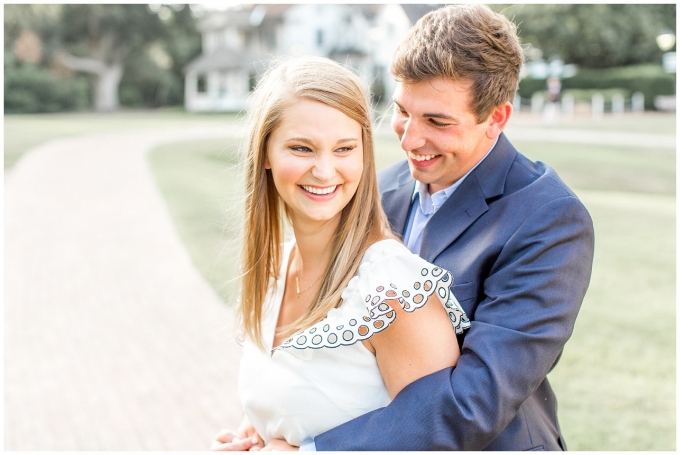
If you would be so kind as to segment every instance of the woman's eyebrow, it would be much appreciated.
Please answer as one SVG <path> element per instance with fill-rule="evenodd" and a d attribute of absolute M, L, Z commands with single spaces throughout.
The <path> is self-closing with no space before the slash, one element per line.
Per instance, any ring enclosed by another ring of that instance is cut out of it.
<path fill-rule="evenodd" d="M 289 141 L 297 141 L 313 145 L 314 142 L 310 139 L 303 137 L 293 137 L 286 140 Z M 349 137 L 351 138 L 346 138 L 340 139 L 335 143 L 341 143 L 355 141 L 359 141 L 359 139 L 357 138 Z"/>
<path fill-rule="evenodd" d="M 286 140 L 289 141 L 297 141 L 306 143 L 312 145 L 313 143 L 314 142 L 310 139 L 302 137 L 293 137 Z"/>

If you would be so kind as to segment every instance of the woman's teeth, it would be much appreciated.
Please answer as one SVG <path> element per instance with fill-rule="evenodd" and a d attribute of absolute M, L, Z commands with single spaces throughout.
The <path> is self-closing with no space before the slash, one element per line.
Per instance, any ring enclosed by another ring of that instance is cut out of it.
<path fill-rule="evenodd" d="M 324 188 L 319 188 L 310 186 L 302 185 L 300 186 L 306 191 L 313 194 L 322 195 L 333 193 L 337 187 L 337 185 Z"/>
<path fill-rule="evenodd" d="M 425 161 L 430 160 L 434 158 L 439 155 L 418 155 L 411 153 L 409 153 L 410 158 L 414 159 L 416 161 Z"/>

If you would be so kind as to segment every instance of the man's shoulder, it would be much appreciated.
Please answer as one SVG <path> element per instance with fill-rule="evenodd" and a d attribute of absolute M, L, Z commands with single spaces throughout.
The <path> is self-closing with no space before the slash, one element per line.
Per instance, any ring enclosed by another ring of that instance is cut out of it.
<path fill-rule="evenodd" d="M 390 189 L 394 188 L 402 183 L 404 179 L 409 179 L 410 173 L 407 160 L 402 160 L 383 169 L 378 172 L 378 177 L 379 191 L 382 193 Z"/>

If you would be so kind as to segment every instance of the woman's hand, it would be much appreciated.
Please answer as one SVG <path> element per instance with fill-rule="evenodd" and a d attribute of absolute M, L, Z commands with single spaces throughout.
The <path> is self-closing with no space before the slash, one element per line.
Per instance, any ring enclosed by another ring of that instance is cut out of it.
<path fill-rule="evenodd" d="M 272 439 L 261 451 L 298 451 L 299 447 L 290 445 L 284 440 L 276 439 Z"/>
<path fill-rule="evenodd" d="M 221 430 L 215 437 L 210 449 L 212 451 L 256 451 L 264 448 L 264 442 L 245 415 L 237 431 L 233 432 L 226 429 Z"/>

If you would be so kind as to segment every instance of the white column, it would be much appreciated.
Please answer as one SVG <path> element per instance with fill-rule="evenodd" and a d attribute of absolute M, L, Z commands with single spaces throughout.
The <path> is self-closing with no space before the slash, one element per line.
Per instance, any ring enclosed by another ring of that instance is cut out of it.
<path fill-rule="evenodd" d="M 622 116 L 624 113 L 625 107 L 623 94 L 622 96 L 620 93 L 615 93 L 612 97 L 612 114 L 616 116 Z"/>
<path fill-rule="evenodd" d="M 641 92 L 637 92 L 633 93 L 631 102 L 632 106 L 632 111 L 635 113 L 640 113 L 644 112 L 644 94 Z"/>
<path fill-rule="evenodd" d="M 594 118 L 602 118 L 604 111 L 604 96 L 600 93 L 596 93 L 592 95 L 591 106 L 591 113 Z"/>

